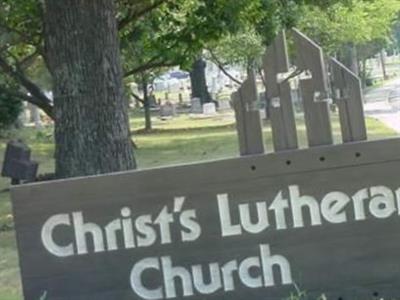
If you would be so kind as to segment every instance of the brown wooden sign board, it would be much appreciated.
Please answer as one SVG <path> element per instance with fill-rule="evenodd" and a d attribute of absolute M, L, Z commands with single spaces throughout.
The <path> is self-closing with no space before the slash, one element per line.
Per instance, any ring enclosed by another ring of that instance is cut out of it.
<path fill-rule="evenodd" d="M 13 188 L 12 194 L 25 299 L 37 300 L 44 295 L 50 300 L 105 299 L 281 299 L 295 292 L 295 285 L 312 295 L 324 294 L 330 299 L 368 299 L 374 295 L 389 297 L 400 296 L 400 179 L 400 139 L 366 142 L 231 159 L 213 162 L 29 185 Z"/>

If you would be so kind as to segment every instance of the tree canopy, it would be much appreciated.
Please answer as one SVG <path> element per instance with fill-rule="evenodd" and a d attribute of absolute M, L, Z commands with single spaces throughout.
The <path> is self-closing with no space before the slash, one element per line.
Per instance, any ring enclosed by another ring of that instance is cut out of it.
<path fill-rule="evenodd" d="M 400 10 L 400 2 L 397 0 L 375 0 L 371 1 L 353 0 L 351 3 L 345 3 L 339 2 L 329 7 L 323 9 L 317 6 L 305 6 L 302 10 L 302 17 L 299 22 L 299 28 L 318 41 L 324 48 L 328 52 L 333 53 L 338 51 L 345 46 L 349 44 L 358 45 L 362 45 L 372 41 L 387 39 L 391 36 L 391 32 L 393 24 L 397 17 Z"/>
<path fill-rule="evenodd" d="M 294 24 L 301 12 L 301 8 L 304 3 L 310 5 L 310 10 L 315 5 L 325 6 L 327 2 L 323 0 L 291 0 L 287 1 L 253 0 L 145 0 L 138 1 L 123 0 L 115 0 L 117 7 L 117 16 L 123 56 L 123 62 L 126 76 L 134 75 L 144 71 L 165 67 L 178 65 L 184 68 L 188 68 L 201 51 L 205 48 L 230 34 L 234 34 L 248 28 L 260 35 L 264 43 L 268 43 L 280 28 Z M 18 92 L 22 98 L 40 107 L 52 117 L 52 102 L 43 91 L 46 86 L 41 81 L 33 80 L 32 73 L 34 67 L 46 74 L 46 55 L 43 42 L 44 28 L 42 17 L 43 13 L 42 2 L 37 0 L 14 1 L 10 0 L 3 0 L 0 5 L 0 69 L 20 87 Z M 9 87 L 0 85 L 3 92 L 10 91 Z"/>

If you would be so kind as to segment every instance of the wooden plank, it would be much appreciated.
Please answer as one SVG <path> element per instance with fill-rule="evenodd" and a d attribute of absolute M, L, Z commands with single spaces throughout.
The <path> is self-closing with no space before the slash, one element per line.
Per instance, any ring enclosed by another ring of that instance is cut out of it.
<path fill-rule="evenodd" d="M 266 86 L 266 94 L 268 99 L 279 97 L 280 93 L 279 84 L 277 80 L 278 73 L 285 73 L 289 71 L 289 63 L 287 46 L 286 39 L 286 35 L 284 31 L 281 31 L 267 49 L 263 57 L 263 67 L 265 76 Z"/>
<path fill-rule="evenodd" d="M 296 29 L 293 29 L 292 32 L 295 45 L 296 49 L 296 65 L 299 69 L 309 71 L 311 72 L 313 80 L 313 88 L 315 92 L 321 93 L 322 100 L 327 95 L 328 85 L 328 80 L 327 75 L 322 48 L 309 38 L 305 35 Z"/>
<path fill-rule="evenodd" d="M 39 299 L 46 291 L 48 299 L 57 300 L 156 299 L 251 299 L 275 300 L 285 298 L 295 291 L 294 282 L 311 297 L 318 297 L 323 293 L 330 299 L 368 299 L 373 295 L 388 299 L 397 297 L 400 292 L 400 273 L 398 228 L 400 228 L 398 171 L 400 167 L 400 138 L 385 141 L 365 142 L 246 157 L 206 163 L 82 178 L 22 186 L 12 189 L 12 196 L 25 299 Z M 64 257 L 50 253 L 48 239 L 53 239 L 57 247 L 73 246 L 64 250 Z M 204 272 L 204 281 L 208 283 L 213 278 L 214 287 L 203 284 L 193 269 Z M 125 226 L 123 230 L 117 230 L 117 240 L 112 239 L 111 224 Z M 234 280 L 230 281 L 226 269 L 237 264 L 231 270 Z M 138 231 L 145 220 L 146 233 Z M 330 198 L 339 210 L 330 209 Z M 133 239 L 129 239 L 131 229 L 136 234 Z M 97 241 L 97 253 L 93 243 L 93 235 Z M 52 230 L 49 220 L 57 227 Z M 209 272 L 211 262 L 215 269 Z"/>
<path fill-rule="evenodd" d="M 233 94 L 234 109 L 235 111 L 240 150 L 241 156 L 247 155 L 260 154 L 264 153 L 264 146 L 262 130 L 262 124 L 260 114 L 258 107 L 258 96 L 254 72 L 251 72 L 248 78 L 242 85 L 237 93 Z"/>
<path fill-rule="evenodd" d="M 297 136 L 293 106 L 290 90 L 290 83 L 286 81 L 282 83 L 278 82 L 278 74 L 289 72 L 289 62 L 285 31 L 282 31 L 268 48 L 264 56 L 263 61 L 264 74 L 266 74 L 266 95 L 270 102 L 279 102 L 279 108 L 270 108 L 271 120 L 271 125 L 273 137 L 274 149 L 276 151 L 295 149 L 298 147 Z"/>
<path fill-rule="evenodd" d="M 280 101 L 282 111 L 282 115 L 283 121 L 285 125 L 285 130 L 284 135 L 286 142 L 286 146 L 285 150 L 297 149 L 298 147 L 297 131 L 296 126 L 295 117 L 292 99 L 291 93 L 290 82 L 285 82 L 280 84 L 280 90 L 281 94 Z"/>
<path fill-rule="evenodd" d="M 329 145 L 333 144 L 333 138 L 328 103 L 325 101 L 315 101 L 315 93 L 313 81 L 312 79 L 305 79 L 300 81 L 300 86 L 304 109 L 304 113 L 305 123 L 307 131 L 308 143 L 310 147 L 325 145 Z"/>
<path fill-rule="evenodd" d="M 245 120 L 244 115 L 245 107 L 243 107 L 243 102 L 241 101 L 239 91 L 232 93 L 231 98 L 232 103 L 234 111 L 235 111 L 235 115 L 237 134 L 238 138 L 239 150 L 240 155 L 245 155 L 247 151 L 246 142 L 245 131 L 246 133 L 245 126 Z"/>
<path fill-rule="evenodd" d="M 270 110 L 271 118 L 271 125 L 274 147 L 274 151 L 280 151 L 296 149 L 298 148 L 297 134 L 293 106 L 291 99 L 290 83 L 286 82 L 281 84 L 280 85 L 281 92 L 281 96 L 278 107 L 273 105 Z"/>
<path fill-rule="evenodd" d="M 274 151 L 278 152 L 281 151 L 286 150 L 287 146 L 287 141 L 285 138 L 285 125 L 284 121 L 282 117 L 282 109 L 280 106 L 276 106 L 272 105 L 270 108 L 270 118 L 272 135 L 273 141 Z"/>
<path fill-rule="evenodd" d="M 334 58 L 331 58 L 331 62 L 333 82 L 334 89 L 338 89 L 341 95 L 336 101 L 339 111 L 342 135 L 343 142 L 350 142 L 367 140 L 367 134 L 363 104 L 363 94 L 360 79 L 350 70 Z"/>

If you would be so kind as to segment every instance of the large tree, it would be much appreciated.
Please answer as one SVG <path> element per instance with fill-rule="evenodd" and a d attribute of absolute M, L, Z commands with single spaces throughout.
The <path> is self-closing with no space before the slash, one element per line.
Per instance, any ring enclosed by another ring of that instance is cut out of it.
<path fill-rule="evenodd" d="M 66 1 L 46 0 L 44 12 L 45 18 L 45 42 L 46 58 L 53 80 L 56 156 L 56 173 L 63 177 L 67 177 L 79 175 L 88 175 L 132 169 L 136 167 L 132 142 L 130 138 L 128 110 L 128 103 L 124 96 L 122 80 L 123 74 L 121 65 L 115 6 L 112 0 L 72 0 Z"/>
<path fill-rule="evenodd" d="M 136 166 L 129 130 L 129 123 L 127 110 L 128 104 L 124 97 L 118 31 L 140 19 L 147 13 L 163 4 L 164 0 L 126 2 L 110 0 L 69 0 L 65 1 L 47 0 L 43 2 L 35 0 L 17 1 L 5 0 L 0 3 L 0 70 L 13 84 L 8 86 L 0 82 L 0 92 L 25 100 L 39 107 L 55 121 L 56 169 L 56 177 L 69 177 L 96 174 L 131 169 Z M 50 71 L 54 101 L 46 95 L 42 82 L 33 79 L 34 69 L 42 69 L 42 74 Z"/>
<path fill-rule="evenodd" d="M 38 106 L 55 121 L 56 171 L 58 177 L 78 176 L 130 169 L 136 167 L 129 132 L 129 122 L 127 114 L 127 103 L 124 98 L 122 78 L 168 66 L 179 65 L 187 70 L 203 50 L 226 34 L 238 32 L 244 25 L 251 25 L 266 41 L 271 40 L 277 29 L 291 22 L 291 12 L 296 12 L 304 0 L 281 1 L 277 0 L 121 0 L 41 0 L 3 0 L 0 4 L 0 70 L 19 87 L 14 89 L 0 83 L 2 93 L 8 93 Z M 40 65 L 39 69 L 48 70 L 53 84 L 54 101 L 44 93 L 44 86 L 31 75 Z M 128 43 L 137 44 L 142 48 L 143 57 L 125 50 Z M 118 37 L 122 39 L 123 65 L 121 69 Z M 307 3 L 325 3 L 325 0 L 308 0 Z"/>

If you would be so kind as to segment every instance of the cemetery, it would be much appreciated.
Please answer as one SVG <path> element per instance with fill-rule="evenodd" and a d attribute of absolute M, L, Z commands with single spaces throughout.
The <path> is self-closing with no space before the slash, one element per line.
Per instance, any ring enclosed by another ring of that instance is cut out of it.
<path fill-rule="evenodd" d="M 0 222 L 0 300 L 44 300 L 199 299 L 384 300 L 400 299 L 399 229 L 400 225 L 400 187 L 397 173 L 400 167 L 400 4 L 397 0 L 303 1 L 225 0 L 67 1 L 0 1 Z"/>

